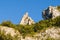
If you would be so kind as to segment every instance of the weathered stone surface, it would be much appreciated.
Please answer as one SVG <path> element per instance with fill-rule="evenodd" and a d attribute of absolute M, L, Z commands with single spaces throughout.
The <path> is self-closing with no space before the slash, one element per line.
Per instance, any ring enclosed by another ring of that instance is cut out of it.
<path fill-rule="evenodd" d="M 51 38 L 51 40 L 60 40 L 60 28 L 59 27 L 55 27 L 49 28 L 42 32 L 38 33 L 34 34 L 36 35 L 30 36 L 25 36 L 25 38 L 23 38 L 23 36 L 16 30 L 12 28 L 3 26 L 0 26 L 0 32 L 1 30 L 0 34 L 2 32 L 4 32 L 5 35 L 9 34 L 13 37 L 15 37 L 15 34 L 17 38 L 18 36 L 18 39 L 16 40 L 43 40 L 41 39 L 46 40 Z"/>
<path fill-rule="evenodd" d="M 32 18 L 28 16 L 28 12 L 26 12 L 26 13 L 23 17 L 20 23 L 20 24 L 25 25 L 30 25 L 36 23 L 31 19 Z"/>
<path fill-rule="evenodd" d="M 52 18 L 52 19 L 58 16 L 60 16 L 60 11 L 57 10 L 57 7 L 50 6 L 42 12 L 42 15 L 43 19 L 48 19 Z"/>
<path fill-rule="evenodd" d="M 34 37 L 30 36 L 31 37 L 27 36 L 24 38 L 26 39 L 21 38 L 21 40 L 60 40 L 60 28 L 56 27 L 58 28 L 55 27 L 51 27 L 53 28 L 49 28 L 43 32 L 38 33 L 33 36 Z"/>
<path fill-rule="evenodd" d="M 13 39 L 16 35 L 16 38 L 19 38 L 16 40 L 20 40 L 20 34 L 18 30 L 16 30 L 13 28 L 8 27 L 4 26 L 0 26 L 0 35 L 3 33 L 5 36 L 10 35 Z M 2 34 L 2 36 L 3 36 L 3 35 Z"/>

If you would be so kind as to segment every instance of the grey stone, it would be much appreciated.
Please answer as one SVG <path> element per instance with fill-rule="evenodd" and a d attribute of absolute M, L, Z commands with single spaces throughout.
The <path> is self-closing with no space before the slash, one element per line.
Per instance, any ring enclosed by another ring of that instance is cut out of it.
<path fill-rule="evenodd" d="M 56 16 L 60 16 L 60 11 L 57 10 L 57 5 L 56 7 L 50 6 L 42 12 L 42 15 L 43 19 L 48 19 L 53 18 L 51 19 L 58 17 Z"/>

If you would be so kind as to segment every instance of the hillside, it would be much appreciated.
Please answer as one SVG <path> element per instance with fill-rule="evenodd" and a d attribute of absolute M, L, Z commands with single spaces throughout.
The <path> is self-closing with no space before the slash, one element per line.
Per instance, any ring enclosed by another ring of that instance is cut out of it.
<path fill-rule="evenodd" d="M 55 17 L 54 19 L 50 18 L 50 19 L 41 20 L 38 22 L 34 24 L 30 25 L 26 24 L 28 25 L 15 24 L 14 24 L 10 21 L 3 21 L 0 25 L 0 39 L 3 40 L 60 40 L 60 16 Z M 58 5 L 57 10 L 60 10 L 59 8 L 60 8 Z"/>

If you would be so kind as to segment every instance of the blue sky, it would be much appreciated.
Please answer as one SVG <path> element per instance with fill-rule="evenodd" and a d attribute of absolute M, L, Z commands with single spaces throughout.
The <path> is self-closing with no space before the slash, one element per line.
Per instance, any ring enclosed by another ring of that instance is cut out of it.
<path fill-rule="evenodd" d="M 3 21 L 11 20 L 10 21 L 15 24 L 19 24 L 19 21 L 20 23 L 22 16 L 26 13 L 24 12 L 28 12 L 30 17 L 36 22 L 40 21 L 41 19 L 42 21 L 42 11 L 47 8 L 47 7 L 51 5 L 52 6 L 56 6 L 60 5 L 60 0 L 0 0 L 0 23 Z"/>

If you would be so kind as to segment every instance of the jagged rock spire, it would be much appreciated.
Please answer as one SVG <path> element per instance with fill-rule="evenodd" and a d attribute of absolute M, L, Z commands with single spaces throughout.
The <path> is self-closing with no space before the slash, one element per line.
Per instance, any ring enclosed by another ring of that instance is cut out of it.
<path fill-rule="evenodd" d="M 22 19 L 20 23 L 22 25 L 30 25 L 36 23 L 31 19 L 32 18 L 28 16 L 28 12 L 26 12 Z"/>
<path fill-rule="evenodd" d="M 28 16 L 28 12 L 27 12 L 24 14 Z"/>
<path fill-rule="evenodd" d="M 43 19 L 48 19 L 53 18 L 51 19 L 58 17 L 56 16 L 60 16 L 60 11 L 57 10 L 57 7 L 50 6 L 42 12 L 42 15 Z"/>

